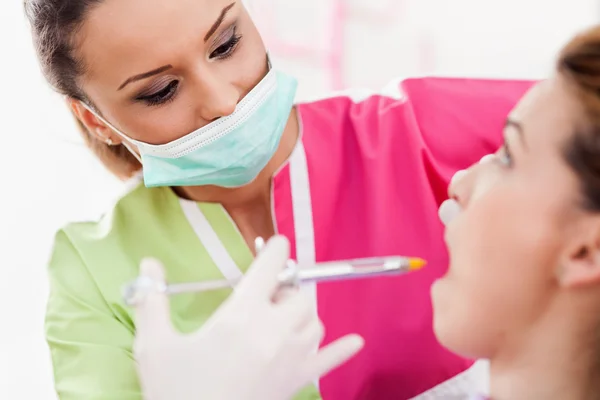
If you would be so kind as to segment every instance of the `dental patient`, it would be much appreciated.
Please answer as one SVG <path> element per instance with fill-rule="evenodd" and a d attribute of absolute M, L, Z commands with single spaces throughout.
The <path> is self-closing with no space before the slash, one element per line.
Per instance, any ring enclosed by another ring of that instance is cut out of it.
<path fill-rule="evenodd" d="M 450 271 L 432 287 L 435 332 L 441 343 L 458 354 L 474 358 L 490 360 L 490 393 L 493 400 L 561 400 L 600 399 L 600 26 L 577 37 L 565 47 L 559 56 L 553 76 L 532 89 L 508 116 L 504 134 L 506 142 L 499 152 L 456 178 L 449 189 L 450 199 L 441 209 L 461 209 L 446 224 L 446 240 L 450 255 Z"/>

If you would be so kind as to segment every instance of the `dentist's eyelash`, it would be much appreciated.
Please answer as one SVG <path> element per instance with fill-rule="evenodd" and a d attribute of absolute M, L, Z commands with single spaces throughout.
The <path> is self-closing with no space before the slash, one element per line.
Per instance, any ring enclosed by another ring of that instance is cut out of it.
<path fill-rule="evenodd" d="M 139 96 L 134 99 L 137 101 L 142 102 L 149 106 L 158 106 L 163 105 L 175 99 L 180 82 L 179 80 L 173 80 L 160 89 L 151 94 Z M 224 60 L 232 56 L 235 52 L 242 38 L 242 35 L 237 34 L 237 28 L 234 27 L 230 38 L 211 53 L 210 58 L 215 59 Z"/>
<path fill-rule="evenodd" d="M 210 54 L 210 58 L 215 58 L 223 60 L 231 57 L 237 48 L 240 41 L 241 41 L 242 37 L 241 35 L 237 35 L 235 29 L 234 30 L 233 35 L 227 42 L 220 46 Z"/>
<path fill-rule="evenodd" d="M 173 80 L 166 85 L 161 89 L 154 93 L 136 98 L 137 101 L 141 101 L 145 103 L 150 106 L 155 106 L 164 104 L 174 99 L 174 96 L 179 86 L 179 80 Z"/>

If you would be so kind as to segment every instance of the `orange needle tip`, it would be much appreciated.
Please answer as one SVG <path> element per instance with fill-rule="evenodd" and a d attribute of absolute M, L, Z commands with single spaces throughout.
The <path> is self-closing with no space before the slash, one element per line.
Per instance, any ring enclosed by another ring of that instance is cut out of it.
<path fill-rule="evenodd" d="M 416 270 L 420 270 L 422 268 L 426 265 L 426 261 L 420 258 L 411 258 L 409 261 L 409 269 L 412 271 Z"/>

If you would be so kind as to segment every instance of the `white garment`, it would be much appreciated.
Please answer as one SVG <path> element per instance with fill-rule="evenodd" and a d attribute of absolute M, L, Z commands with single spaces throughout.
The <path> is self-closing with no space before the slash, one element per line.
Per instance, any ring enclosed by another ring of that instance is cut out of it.
<path fill-rule="evenodd" d="M 473 364 L 470 368 L 463 372 L 431 389 L 415 397 L 410 400 L 466 400 L 477 394 L 489 395 L 489 362 L 486 360 L 479 360 Z"/>

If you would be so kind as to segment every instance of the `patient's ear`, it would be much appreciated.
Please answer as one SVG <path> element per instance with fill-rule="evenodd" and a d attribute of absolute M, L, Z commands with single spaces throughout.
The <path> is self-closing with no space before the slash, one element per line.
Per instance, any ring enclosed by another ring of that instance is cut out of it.
<path fill-rule="evenodd" d="M 600 217 L 592 217 L 586 216 L 584 221 L 576 230 L 573 235 L 561 261 L 558 273 L 558 280 L 560 285 L 564 287 L 577 287 L 600 284 Z"/>

